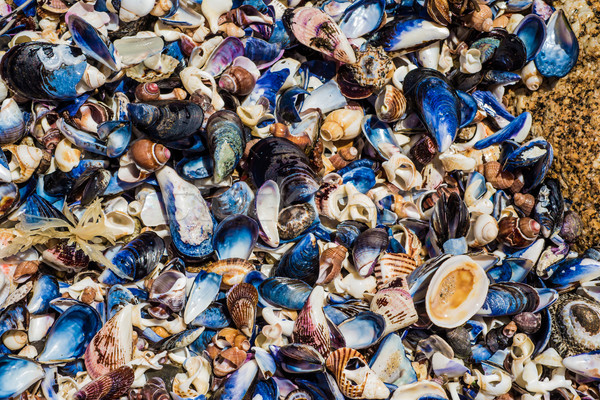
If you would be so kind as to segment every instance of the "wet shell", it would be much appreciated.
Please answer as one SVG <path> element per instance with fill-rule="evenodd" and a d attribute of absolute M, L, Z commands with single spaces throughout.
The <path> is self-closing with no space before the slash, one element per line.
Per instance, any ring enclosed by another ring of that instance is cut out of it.
<path fill-rule="evenodd" d="M 407 254 L 403 253 L 389 253 L 385 252 L 379 259 L 375 267 L 374 272 L 375 276 L 380 287 L 399 277 L 406 277 L 417 268 L 417 264 L 415 260 Z"/>
<path fill-rule="evenodd" d="M 97 378 L 109 372 L 126 364 L 132 360 L 133 331 L 132 328 L 132 306 L 128 305 L 122 309 L 107 322 L 93 338 L 85 352 L 84 359 L 87 371 L 92 378 Z"/>
<path fill-rule="evenodd" d="M 170 151 L 164 146 L 146 139 L 142 139 L 132 143 L 130 150 L 130 157 L 140 169 L 148 172 L 152 172 L 166 164 L 170 157 Z"/>
<path fill-rule="evenodd" d="M 304 204 L 293 205 L 283 209 L 279 214 L 278 219 L 278 227 L 279 237 L 284 240 L 290 240 L 296 238 L 312 225 L 315 220 L 317 213 L 311 205 L 307 203 L 302 203 Z"/>
<path fill-rule="evenodd" d="M 135 94 L 136 99 L 141 102 L 154 101 L 159 99 L 160 93 L 160 89 L 156 83 L 141 83 L 136 87 Z"/>
<path fill-rule="evenodd" d="M 428 316 L 435 325 L 445 328 L 454 328 L 460 326 L 474 315 L 481 307 L 485 301 L 489 285 L 489 281 L 484 270 L 468 256 L 463 255 L 452 257 L 443 263 L 437 270 L 432 278 L 428 288 L 425 301 Z"/>
<path fill-rule="evenodd" d="M 258 301 L 258 294 L 257 290 L 252 284 L 246 283 L 239 283 L 231 288 L 227 294 L 227 306 L 233 321 L 235 324 L 246 336 L 251 337 L 253 332 L 256 316 L 256 309 Z"/>
<path fill-rule="evenodd" d="M 382 48 L 368 47 L 367 50 L 360 52 L 356 63 L 348 66 L 352 76 L 359 85 L 372 87 L 376 90 L 379 90 L 390 81 L 395 70 L 394 64 L 392 60 Z"/>
<path fill-rule="evenodd" d="M 311 7 L 300 7 L 292 11 L 288 24 L 297 40 L 304 45 L 332 57 L 341 62 L 351 64 L 356 63 L 356 56 L 354 51 L 348 40 L 334 20 L 328 15 L 320 9 Z"/>
<path fill-rule="evenodd" d="M 538 237 L 540 230 L 540 224 L 536 221 L 528 217 L 520 218 L 508 216 L 499 220 L 499 229 L 498 238 L 502 243 L 515 248 L 525 248 L 534 242 Z"/>
<path fill-rule="evenodd" d="M 563 358 L 565 357 L 591 351 L 600 350 L 600 305 L 594 301 L 575 294 L 563 294 L 550 308 L 551 315 L 554 316 L 552 321 L 551 346 L 555 348 Z"/>
<path fill-rule="evenodd" d="M 389 123 L 397 121 L 406 112 L 406 99 L 401 91 L 392 85 L 386 85 L 384 89 L 379 94 L 375 103 L 376 114 L 380 120 Z"/>
<path fill-rule="evenodd" d="M 218 274 L 222 276 L 221 287 L 224 288 L 230 288 L 235 285 L 242 282 L 243 279 L 249 272 L 254 270 L 254 265 L 246 260 L 237 258 L 230 258 L 228 259 L 220 260 L 212 264 L 206 268 L 206 271 Z"/>
<path fill-rule="evenodd" d="M 380 288 L 373 298 L 370 305 L 370 310 L 383 316 L 386 322 L 386 330 L 384 335 L 404 328 L 418 321 L 418 316 L 411 296 L 408 291 L 408 287 L 404 277 L 399 277 Z"/>
<path fill-rule="evenodd" d="M 349 348 L 340 348 L 330 354 L 326 361 L 327 369 L 333 373 L 339 388 L 343 395 L 352 399 L 384 399 L 388 397 L 390 393 L 385 385 L 369 367 L 365 359 L 357 350 Z"/>
<path fill-rule="evenodd" d="M 97 400 L 104 399 L 108 400 L 112 399 L 116 399 L 127 393 L 134 380 L 134 372 L 132 368 L 128 366 L 123 366 L 98 378 L 85 386 L 73 395 L 73 400 Z"/>
<path fill-rule="evenodd" d="M 219 86 L 223 89 L 233 94 L 243 96 L 250 94 L 256 83 L 256 78 L 246 69 L 240 66 L 231 66 L 222 74 L 219 80 Z"/>

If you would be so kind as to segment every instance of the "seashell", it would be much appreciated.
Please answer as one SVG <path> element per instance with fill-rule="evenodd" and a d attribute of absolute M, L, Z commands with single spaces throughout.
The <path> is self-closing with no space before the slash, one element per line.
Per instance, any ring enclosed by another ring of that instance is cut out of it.
<path fill-rule="evenodd" d="M 221 15 L 231 10 L 232 6 L 232 2 L 228 0 L 224 1 L 208 0 L 201 8 L 202 13 L 206 18 L 212 33 L 214 34 L 218 32 L 219 18 Z"/>
<path fill-rule="evenodd" d="M 489 215 L 482 214 L 475 220 L 470 229 L 467 238 L 468 245 L 472 247 L 482 247 L 492 242 L 498 236 L 499 230 L 498 223 L 495 218 Z"/>
<path fill-rule="evenodd" d="M 301 238 L 296 244 L 284 253 L 279 262 L 272 275 L 302 280 L 311 285 L 314 285 L 319 276 L 319 249 L 316 237 L 311 232 Z"/>
<path fill-rule="evenodd" d="M 8 164 L 9 169 L 11 174 L 12 182 L 17 184 L 25 182 L 29 180 L 39 165 L 43 157 L 43 152 L 42 150 L 32 146 L 11 144 L 3 147 L 3 150 L 11 153 L 12 157 Z"/>
<path fill-rule="evenodd" d="M 279 237 L 284 240 L 291 240 L 296 238 L 299 236 L 313 224 L 317 215 L 313 207 L 307 203 L 298 204 L 290 206 L 283 209 L 279 212 L 277 228 L 279 233 Z"/>
<path fill-rule="evenodd" d="M 379 289 L 397 278 L 406 277 L 416 269 L 417 265 L 414 258 L 404 253 L 392 253 L 386 252 L 380 256 L 374 268 L 374 273 L 378 283 Z"/>
<path fill-rule="evenodd" d="M 222 276 L 221 285 L 224 288 L 229 288 L 241 282 L 247 274 L 255 269 L 253 264 L 243 259 L 230 258 L 228 259 L 220 260 L 209 265 L 206 269 L 207 272 L 217 274 Z"/>
<path fill-rule="evenodd" d="M 468 256 L 462 255 L 451 257 L 439 266 L 432 278 L 425 299 L 428 316 L 435 325 L 447 328 L 454 328 L 460 326 L 476 313 L 485 301 L 489 282 L 484 270 Z"/>
<path fill-rule="evenodd" d="M 50 304 L 52 300 L 60 297 L 59 284 L 55 277 L 48 275 L 41 275 L 35 282 L 33 286 L 32 295 L 28 304 L 27 303 L 27 308 L 30 313 L 34 315 L 40 315 L 48 313 L 50 310 Z"/>
<path fill-rule="evenodd" d="M 386 322 L 385 318 L 378 314 L 368 311 L 363 311 L 345 320 L 337 327 L 343 338 L 336 347 L 340 347 L 345 341 L 345 346 L 355 349 L 361 349 L 369 347 L 378 342 L 385 334 L 385 328 Z"/>
<path fill-rule="evenodd" d="M 496 161 L 491 161 L 486 163 L 481 167 L 483 175 L 485 176 L 486 180 L 492 184 L 494 188 L 502 190 L 510 188 L 513 185 L 515 177 L 512 173 L 508 171 L 504 171 L 500 163 Z"/>
<path fill-rule="evenodd" d="M 245 142 L 242 123 L 239 117 L 234 112 L 226 110 L 221 110 L 211 115 L 208 120 L 206 126 L 209 148 L 213 157 L 214 163 L 214 171 L 213 176 L 216 183 L 221 182 L 231 174 L 237 165 L 241 158 L 245 147 Z"/>
<path fill-rule="evenodd" d="M 57 167 L 64 172 L 70 172 L 74 168 L 78 166 L 80 162 L 81 154 L 82 154 L 80 150 L 72 147 L 72 143 L 66 139 L 62 139 L 57 145 L 54 153 L 55 157 L 54 159 Z"/>
<path fill-rule="evenodd" d="M 4 354 L 0 356 L 0 394 L 7 398 L 18 397 L 30 387 L 40 380 L 44 378 L 45 373 L 41 365 L 32 360 L 12 355 Z"/>
<path fill-rule="evenodd" d="M 295 144 L 300 148 L 304 150 L 308 147 L 312 145 L 312 140 L 309 135 L 304 132 L 300 135 L 296 136 L 291 133 L 286 125 L 282 123 L 277 122 L 269 126 L 269 131 L 273 136 L 277 137 L 281 137 L 289 140 Z"/>
<path fill-rule="evenodd" d="M 339 23 L 341 31 L 349 38 L 359 38 L 377 29 L 381 24 L 385 16 L 385 7 L 384 3 L 378 0 L 371 0 L 367 1 L 361 1 L 351 5 L 345 9 Z"/>
<path fill-rule="evenodd" d="M 218 293 L 222 280 L 222 278 L 219 274 L 212 271 L 207 272 L 202 270 L 196 275 L 187 300 L 184 313 L 184 320 L 187 325 L 196 318 L 199 314 L 203 312 L 216 297 Z"/>
<path fill-rule="evenodd" d="M 538 90 L 541 85 L 543 81 L 543 77 L 542 76 L 537 69 L 534 62 L 529 62 L 523 68 L 520 73 L 522 81 L 529 90 L 534 91 Z"/>
<path fill-rule="evenodd" d="M 240 368 L 246 359 L 246 352 L 235 347 L 229 347 L 220 352 L 217 356 L 213 361 L 213 371 L 216 377 L 223 377 L 231 373 Z"/>
<path fill-rule="evenodd" d="M 386 51 L 400 51 L 407 53 L 425 47 L 434 42 L 446 39 L 449 35 L 449 31 L 446 27 L 416 16 L 403 16 L 390 22 L 373 34 L 369 41 L 370 45 L 381 46 Z"/>
<path fill-rule="evenodd" d="M 599 350 L 598 334 L 600 329 L 600 309 L 596 302 L 575 294 L 563 294 L 550 308 L 550 312 L 555 316 L 552 321 L 552 329 L 550 345 L 557 350 L 561 357 L 567 357 L 583 353 Z"/>
<path fill-rule="evenodd" d="M 417 376 L 406 354 L 404 346 L 398 334 L 390 334 L 384 338 L 380 344 L 378 349 L 371 359 L 369 365 L 372 371 L 384 382 L 400 386 L 406 384 L 417 382 Z M 397 363 L 399 360 L 399 366 Z"/>
<path fill-rule="evenodd" d="M 211 209 L 214 216 L 219 220 L 223 220 L 228 217 L 235 214 L 248 214 L 254 199 L 254 193 L 247 183 L 243 181 L 234 182 L 231 187 L 214 197 L 211 203 Z"/>
<path fill-rule="evenodd" d="M 523 42 L 526 48 L 527 54 L 527 61 L 531 61 L 535 59 L 546 39 L 546 25 L 543 19 L 534 14 L 530 14 L 521 20 L 515 29 L 514 32 Z"/>
<path fill-rule="evenodd" d="M 20 203 L 20 195 L 18 186 L 15 183 L 9 182 L 5 183 L 0 183 L 0 217 L 7 215 Z"/>
<path fill-rule="evenodd" d="M 422 184 L 422 177 L 410 159 L 401 153 L 395 153 L 386 161 L 382 165 L 387 177 L 388 181 L 401 190 L 408 191 L 414 188 L 420 188 Z"/>
<path fill-rule="evenodd" d="M 40 354 L 37 361 L 44 364 L 72 361 L 83 356 L 87 347 L 95 335 L 102 325 L 98 312 L 93 308 L 82 303 L 78 303 L 71 306 L 58 317 L 49 332 L 45 344 L 44 349 Z"/>
<path fill-rule="evenodd" d="M 25 135 L 25 123 L 23 114 L 18 105 L 11 97 L 7 99 L 4 99 L 0 108 L 0 145 L 5 145 L 14 143 L 20 140 Z"/>
<path fill-rule="evenodd" d="M 304 305 L 311 291 L 311 287 L 302 280 L 283 277 L 271 277 L 266 279 L 259 285 L 258 290 L 262 300 L 276 307 L 281 307 L 292 310 L 300 310 Z"/>
<path fill-rule="evenodd" d="M 270 350 L 285 372 L 294 374 L 299 373 L 306 373 L 323 371 L 325 361 L 321 354 L 312 347 L 304 344 L 293 343 L 288 345 L 277 348 L 271 345 Z"/>
<path fill-rule="evenodd" d="M 170 157 L 170 151 L 162 145 L 151 141 L 147 139 L 141 139 L 131 144 L 130 151 L 129 149 L 131 159 L 136 165 L 140 169 L 148 172 L 152 172 L 165 165 Z"/>
<path fill-rule="evenodd" d="M 316 286 L 310 294 L 305 304 L 300 311 L 297 318 L 294 323 L 294 328 L 292 334 L 292 339 L 294 343 L 299 343 L 310 346 L 324 356 L 328 355 L 332 345 L 328 321 L 323 311 L 323 308 L 325 304 L 326 294 L 322 286 Z"/>
<path fill-rule="evenodd" d="M 65 45 L 39 42 L 26 42 L 14 46 L 6 54 L 0 66 L 0 71 L 3 81 L 14 91 L 23 97 L 36 100 L 69 100 L 74 99 L 80 95 L 76 89 L 88 65 L 82 51 L 77 47 Z"/>
<path fill-rule="evenodd" d="M 37 273 L 41 261 L 24 261 L 18 264 L 13 273 L 13 280 L 18 283 L 22 283 L 26 281 L 30 278 Z"/>
<path fill-rule="evenodd" d="M 344 396 L 353 399 L 386 399 L 390 394 L 389 390 L 384 384 L 370 368 L 362 355 L 356 350 L 349 348 L 341 348 L 331 353 L 327 359 L 326 363 L 327 367 L 333 374 L 340 390 Z"/>
<path fill-rule="evenodd" d="M 579 45 L 576 37 L 563 11 L 559 9 L 552 14 L 546 25 L 547 34 L 542 46 L 534 60 L 537 68 L 541 75 L 545 77 L 563 77 L 571 71 L 575 65 L 579 54 Z"/>
<path fill-rule="evenodd" d="M 256 243 L 258 236 L 258 226 L 254 220 L 244 215 L 239 214 L 229 216 L 219 223 L 214 233 L 213 246 L 219 259 L 223 259 L 238 258 L 247 259 L 250 255 Z"/>
<path fill-rule="evenodd" d="M 314 179 L 314 174 L 304 153 L 295 145 L 286 139 L 273 137 L 269 137 L 261 140 L 252 147 L 248 161 L 253 181 L 257 186 L 261 186 L 268 180 L 273 180 L 279 187 L 283 204 L 287 205 L 295 202 L 308 201 L 317 190 L 318 186 Z"/>
<path fill-rule="evenodd" d="M 232 287 L 227 294 L 227 306 L 233 320 L 236 325 L 246 336 L 251 337 L 253 333 L 256 314 L 256 308 L 258 301 L 258 293 L 256 289 L 253 285 L 245 283 L 241 283 Z"/>
<path fill-rule="evenodd" d="M 128 366 L 123 366 L 100 377 L 84 386 L 73 395 L 74 400 L 93 400 L 118 398 L 127 393 L 134 380 L 134 372 L 132 368 Z"/>
<path fill-rule="evenodd" d="M 123 308 L 104 325 L 96 334 L 85 351 L 84 358 L 86 369 L 92 378 L 95 379 L 129 363 L 132 359 L 132 335 L 133 333 L 131 320 L 132 316 L 132 306 L 128 305 Z"/>
<path fill-rule="evenodd" d="M 386 83 L 390 80 L 394 72 L 394 65 L 391 59 L 381 48 L 367 47 L 365 51 L 359 53 L 356 63 L 352 63 L 348 68 L 354 80 L 361 86 L 373 87 L 376 91 L 382 89 Z"/>
<path fill-rule="evenodd" d="M 160 89 L 156 83 L 139 83 L 135 90 L 135 95 L 136 99 L 140 102 L 144 102 L 153 101 L 159 100 L 160 94 Z"/>
<path fill-rule="evenodd" d="M 377 116 L 381 121 L 389 123 L 397 121 L 406 112 L 406 100 L 402 92 L 392 85 L 386 85 L 384 89 L 379 94 L 375 103 L 375 107 Z"/>
<path fill-rule="evenodd" d="M 447 82 L 442 74 L 435 70 L 424 68 L 419 68 L 411 71 L 405 77 L 403 85 L 406 98 L 414 104 L 419 117 L 437 143 L 439 152 L 445 152 L 450 146 L 456 137 L 461 118 L 460 111 L 461 102 L 456 92 Z M 444 118 L 439 117 L 444 114 Z"/>
<path fill-rule="evenodd" d="M 366 230 L 359 235 L 353 245 L 353 261 L 355 268 L 360 275 L 364 277 L 371 275 L 376 264 L 382 252 L 387 249 L 389 242 L 388 233 L 384 229 L 378 228 L 372 228 Z"/>
<path fill-rule="evenodd" d="M 128 396 L 130 400 L 134 400 L 137 396 L 141 396 L 141 399 L 147 400 L 151 399 L 160 400 L 168 400 L 170 396 L 167 391 L 165 383 L 162 378 L 158 377 L 153 377 L 147 381 L 139 391 L 140 392 L 131 389 Z"/>
<path fill-rule="evenodd" d="M 220 397 L 223 400 L 232 400 L 244 398 L 256 376 L 258 372 L 258 366 L 255 360 L 250 360 L 244 364 L 228 378 L 223 387 L 223 391 Z"/>
<path fill-rule="evenodd" d="M 318 51 L 343 63 L 354 64 L 357 60 L 356 56 L 347 38 L 332 18 L 320 9 L 309 7 L 298 7 L 291 12 L 287 17 L 287 23 L 291 31 L 299 42 L 306 46 Z"/>
<path fill-rule="evenodd" d="M 129 103 L 127 106 L 129 116 L 133 126 L 145 134 L 151 139 L 158 142 L 167 143 L 172 140 L 185 138 L 197 132 L 201 126 L 204 118 L 202 110 L 200 106 L 190 101 L 178 100 L 180 101 L 158 101 L 150 103 Z"/>
<path fill-rule="evenodd" d="M 329 141 L 334 141 L 352 139 L 357 137 L 361 132 L 361 123 L 364 116 L 364 113 L 362 109 L 353 109 L 345 108 L 343 109 L 335 110 L 328 114 L 321 127 L 320 134 L 323 139 Z"/>
<path fill-rule="evenodd" d="M 448 0 L 432 0 L 427 2 L 427 12 L 430 17 L 436 22 L 441 25 L 446 26 L 450 24 L 452 15 L 450 11 L 450 8 Z"/>
<path fill-rule="evenodd" d="M 510 217 L 504 217 L 498 221 L 499 228 L 498 239 L 507 245 L 516 248 L 525 248 L 534 242 L 538 237 L 540 230 L 540 224 L 536 221 L 527 217 L 522 218 Z"/>
<path fill-rule="evenodd" d="M 171 312 L 178 312 L 182 310 L 184 306 L 186 297 L 186 277 L 182 272 L 174 270 L 169 270 L 162 273 L 153 281 L 148 298 L 151 303 L 156 303 L 158 306 L 149 309 L 149 313 L 155 318 L 164 319 L 168 317 Z"/>
<path fill-rule="evenodd" d="M 462 18 L 462 22 L 467 26 L 475 29 L 481 32 L 490 32 L 495 25 L 495 20 L 493 20 L 493 15 L 492 11 L 490 7 L 484 4 L 480 4 L 479 9 L 467 15 Z"/>
<path fill-rule="evenodd" d="M 320 265 L 319 278 L 316 283 L 325 285 L 329 283 L 339 275 L 342 268 L 342 264 L 345 260 L 347 255 L 347 248 L 342 245 L 338 245 L 324 250 L 321 254 L 319 261 Z"/>
<path fill-rule="evenodd" d="M 219 80 L 219 86 L 223 89 L 233 94 L 243 96 L 247 95 L 251 93 L 256 83 L 256 77 L 250 72 L 243 67 L 234 65 L 224 71 Z"/>
<path fill-rule="evenodd" d="M 177 251 L 187 257 L 204 257 L 212 253 L 213 249 L 212 245 L 213 223 L 210 211 L 198 188 L 182 179 L 172 168 L 165 166 L 155 173 L 162 192 L 163 200 L 167 212 L 171 236 Z"/>
<path fill-rule="evenodd" d="M 485 303 L 477 313 L 478 315 L 493 316 L 499 316 L 514 315 L 523 312 L 536 312 L 547 307 L 557 299 L 558 295 L 556 291 L 552 289 L 537 289 L 525 284 L 517 282 L 510 282 L 508 283 L 495 283 L 490 285 Z"/>
<path fill-rule="evenodd" d="M 9 350 L 13 351 L 17 351 L 23 348 L 28 342 L 28 335 L 26 332 L 13 330 L 15 331 L 10 331 L 5 333 L 2 338 L 2 342 Z"/>
<path fill-rule="evenodd" d="M 412 299 L 408 290 L 408 286 L 404 277 L 400 276 L 393 279 L 380 286 L 377 292 L 371 301 L 370 310 L 383 316 L 385 320 L 385 330 L 383 337 L 389 333 L 405 328 L 417 322 L 418 318 Z"/>
<path fill-rule="evenodd" d="M 464 49 L 460 54 L 460 72 L 468 74 L 474 74 L 482 70 L 481 57 L 481 52 L 477 49 Z"/>
<path fill-rule="evenodd" d="M 268 245 L 272 247 L 277 247 L 279 244 L 279 231 L 277 225 L 279 210 L 280 197 L 278 184 L 271 180 L 266 180 L 258 190 L 256 194 L 255 208 L 260 230 L 259 234 L 262 240 Z"/>

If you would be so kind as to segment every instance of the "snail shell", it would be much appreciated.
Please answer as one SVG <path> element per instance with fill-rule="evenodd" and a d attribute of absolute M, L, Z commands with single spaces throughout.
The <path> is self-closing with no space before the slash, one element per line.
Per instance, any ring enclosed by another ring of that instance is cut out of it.
<path fill-rule="evenodd" d="M 516 248 L 523 248 L 533 243 L 538 237 L 540 230 L 540 226 L 538 222 L 528 217 L 520 218 L 512 217 L 508 216 L 503 218 L 499 221 L 499 230 L 498 237 L 500 241 L 509 246 Z"/>
<path fill-rule="evenodd" d="M 137 86 L 135 92 L 135 96 L 138 101 L 143 102 L 158 100 L 160 95 L 160 89 L 156 83 L 142 83 Z"/>
<path fill-rule="evenodd" d="M 513 200 L 514 204 L 527 216 L 530 215 L 535 205 L 535 198 L 533 195 L 529 194 L 515 193 Z"/>
<path fill-rule="evenodd" d="M 361 123 L 364 116 L 364 113 L 362 109 L 338 109 L 330 113 L 325 119 L 321 128 L 320 133 L 322 138 L 327 141 L 334 141 L 352 139 L 357 137 L 361 132 Z"/>
<path fill-rule="evenodd" d="M 242 96 L 250 94 L 255 86 L 256 80 L 254 76 L 249 71 L 242 67 L 238 66 L 232 66 L 224 71 L 219 80 L 219 86 L 223 89 L 233 94 Z"/>
<path fill-rule="evenodd" d="M 376 114 L 380 120 L 389 123 L 397 121 L 406 112 L 406 99 L 401 91 L 392 85 L 386 85 L 384 89 L 379 94 L 375 102 Z"/>
<path fill-rule="evenodd" d="M 170 159 L 170 151 L 162 145 L 151 141 L 147 139 L 142 139 L 133 143 L 130 149 L 130 157 L 139 168 L 149 172 L 154 171 L 163 166 Z"/>
<path fill-rule="evenodd" d="M 427 0 L 427 13 L 433 20 L 441 25 L 446 26 L 450 24 L 452 15 L 450 11 L 449 0 Z"/>
<path fill-rule="evenodd" d="M 476 219 L 471 228 L 468 237 L 468 245 L 472 247 L 482 247 L 495 240 L 498 235 L 499 231 L 498 223 L 495 218 L 490 215 L 482 214 Z"/>
<path fill-rule="evenodd" d="M 482 32 L 489 32 L 494 26 L 493 14 L 491 8 L 483 4 L 479 4 L 479 11 L 475 11 L 468 15 L 463 18 L 463 23 L 467 26 L 475 29 Z"/>

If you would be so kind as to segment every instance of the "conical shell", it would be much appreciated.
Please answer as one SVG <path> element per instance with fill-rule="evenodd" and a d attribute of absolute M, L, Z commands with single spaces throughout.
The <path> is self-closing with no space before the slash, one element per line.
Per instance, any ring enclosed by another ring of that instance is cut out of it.
<path fill-rule="evenodd" d="M 317 8 L 309 7 L 300 7 L 293 11 L 293 15 L 291 19 L 291 30 L 298 41 L 306 46 L 332 57 L 341 62 L 352 64 L 356 63 L 356 55 L 347 38 L 332 18 L 323 11 Z"/>
<path fill-rule="evenodd" d="M 257 290 L 252 284 L 246 283 L 239 283 L 230 289 L 227 295 L 227 304 L 231 317 L 235 324 L 246 336 L 251 337 L 254 327 L 256 315 L 256 309 L 258 301 L 258 294 Z"/>
<path fill-rule="evenodd" d="M 323 310 L 326 294 L 322 286 L 316 286 L 311 293 L 304 306 L 295 321 L 292 336 L 294 342 L 312 346 L 317 351 L 324 356 L 329 355 L 331 342 L 329 327 Z"/>
<path fill-rule="evenodd" d="M 85 352 L 84 358 L 86 369 L 89 374 L 92 378 L 97 378 L 124 365 L 132 360 L 132 348 L 133 344 L 132 337 L 133 333 L 132 324 L 132 305 L 127 305 L 111 318 L 93 338 Z"/>
<path fill-rule="evenodd" d="M 383 316 L 386 322 L 386 330 L 385 335 L 413 324 L 419 319 L 411 296 L 408 291 L 408 287 L 405 278 L 401 277 L 390 282 L 376 293 L 371 302 L 370 306 L 370 310 Z"/>
<path fill-rule="evenodd" d="M 407 277 L 417 266 L 415 259 L 404 253 L 384 253 L 379 259 L 374 270 L 375 276 L 380 287 L 399 277 Z"/>
<path fill-rule="evenodd" d="M 369 367 L 365 359 L 357 350 L 350 348 L 340 348 L 330 354 L 326 361 L 326 366 L 333 374 L 340 390 L 344 396 L 353 399 L 387 399 L 390 393 L 385 385 Z"/>

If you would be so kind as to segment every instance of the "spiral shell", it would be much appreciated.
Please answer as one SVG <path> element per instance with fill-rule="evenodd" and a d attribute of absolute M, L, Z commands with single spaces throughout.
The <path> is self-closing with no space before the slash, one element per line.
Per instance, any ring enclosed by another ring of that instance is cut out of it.
<path fill-rule="evenodd" d="M 11 144 L 3 147 L 3 150 L 8 151 L 12 154 L 12 158 L 8 165 L 11 172 L 12 180 L 15 183 L 23 183 L 30 179 L 43 158 L 43 152 L 42 150 L 32 146 Z"/>
<path fill-rule="evenodd" d="M 446 26 L 450 24 L 452 19 L 452 15 L 450 11 L 449 0 L 427 0 L 427 13 L 433 20 L 441 25 Z"/>
<path fill-rule="evenodd" d="M 147 172 L 152 172 L 166 164 L 170 157 L 170 151 L 164 146 L 146 139 L 142 139 L 132 143 L 130 150 L 130 157 L 139 168 Z"/>
<path fill-rule="evenodd" d="M 141 83 L 136 87 L 135 92 L 135 96 L 138 101 L 143 102 L 158 100 L 160 95 L 160 89 L 156 83 Z"/>
<path fill-rule="evenodd" d="M 538 222 L 528 217 L 520 218 L 508 216 L 499 220 L 499 228 L 498 239 L 503 243 L 509 246 L 517 248 L 525 248 L 534 242 L 537 238 L 540 231 L 540 226 Z"/>
<path fill-rule="evenodd" d="M 467 26 L 475 29 L 482 32 L 489 32 L 494 26 L 493 14 L 491 8 L 484 4 L 479 4 L 479 10 L 467 15 L 462 18 L 463 23 Z"/>
<path fill-rule="evenodd" d="M 357 137 L 361 132 L 361 123 L 364 116 L 364 113 L 362 109 L 353 109 L 345 108 L 332 111 L 325 119 L 321 127 L 320 134 L 323 139 L 327 141 L 334 141 L 352 139 Z"/>
<path fill-rule="evenodd" d="M 529 194 L 515 193 L 513 200 L 514 204 L 528 217 L 531 213 L 535 205 L 535 198 L 533 195 Z"/>
<path fill-rule="evenodd" d="M 341 245 L 338 245 L 324 250 L 320 256 L 319 262 L 320 266 L 319 273 L 319 278 L 316 283 L 325 285 L 329 283 L 339 275 L 342 268 L 342 264 L 346 258 L 347 254 L 347 248 Z"/>
<path fill-rule="evenodd" d="M 343 395 L 351 399 L 384 399 L 388 397 L 390 393 L 385 385 L 369 367 L 364 357 L 357 350 L 350 348 L 340 348 L 329 355 L 326 361 L 327 368 L 333 373 L 339 388 Z"/>
<path fill-rule="evenodd" d="M 250 94 L 256 83 L 256 78 L 246 69 L 240 66 L 232 66 L 224 71 L 219 80 L 219 86 L 223 89 L 233 94 L 243 96 Z"/>
<path fill-rule="evenodd" d="M 498 235 L 499 230 L 498 223 L 494 217 L 486 214 L 481 214 L 472 225 L 467 238 L 468 245 L 472 247 L 482 247 L 495 240 Z"/>
<path fill-rule="evenodd" d="M 502 170 L 502 166 L 499 162 L 495 161 L 490 161 L 477 168 L 483 174 L 486 180 L 493 185 L 495 189 L 505 190 L 506 189 L 511 188 L 515 180 L 514 174 L 510 172 Z"/>
<path fill-rule="evenodd" d="M 392 85 L 386 85 L 384 89 L 379 94 L 375 103 L 376 114 L 380 120 L 389 123 L 397 121 L 406 112 L 406 99 L 401 91 Z"/>
<path fill-rule="evenodd" d="M 383 163 L 382 166 L 386 174 L 388 181 L 401 190 L 406 191 L 415 188 L 419 188 L 422 184 L 422 177 L 411 160 L 403 154 L 398 152 L 392 155 L 389 160 Z"/>
<path fill-rule="evenodd" d="M 239 283 L 232 287 L 227 294 L 227 306 L 231 316 L 235 324 L 246 336 L 251 337 L 253 332 L 256 315 L 256 309 L 258 301 L 258 294 L 257 290 L 252 284 L 246 283 Z"/>
<path fill-rule="evenodd" d="M 86 385 L 72 396 L 74 400 L 89 400 L 112 399 L 116 399 L 127 393 L 134 380 L 134 372 L 132 368 L 128 366 L 123 366 L 104 375 Z"/>

